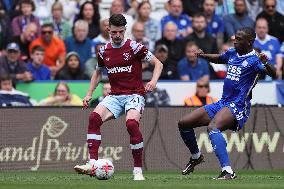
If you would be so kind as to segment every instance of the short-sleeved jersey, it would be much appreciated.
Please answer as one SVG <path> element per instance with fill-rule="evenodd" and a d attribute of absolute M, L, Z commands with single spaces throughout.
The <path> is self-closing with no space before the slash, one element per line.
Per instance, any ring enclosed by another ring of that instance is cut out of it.
<path fill-rule="evenodd" d="M 256 85 L 259 73 L 263 73 L 265 69 L 264 65 L 262 63 L 254 50 L 247 54 L 239 56 L 234 47 L 230 49 L 220 56 L 221 60 L 228 63 L 227 75 L 224 81 L 222 98 L 221 100 L 227 103 L 229 102 L 233 102 L 238 105 L 243 106 L 245 109 L 250 107 L 251 94 L 253 87 Z"/>
<path fill-rule="evenodd" d="M 150 61 L 152 57 L 152 53 L 144 46 L 141 44 L 129 39 L 127 39 L 121 47 L 114 47 L 111 43 L 107 43 L 104 47 L 101 48 L 98 54 L 98 67 L 106 67 L 111 87 L 111 95 L 117 95 L 136 94 L 145 95 L 145 90 L 142 79 L 142 60 Z"/>

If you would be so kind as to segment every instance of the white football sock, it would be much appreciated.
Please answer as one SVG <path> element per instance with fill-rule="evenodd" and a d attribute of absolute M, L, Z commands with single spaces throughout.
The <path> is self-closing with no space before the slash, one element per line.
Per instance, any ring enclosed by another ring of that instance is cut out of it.
<path fill-rule="evenodd" d="M 142 173 L 142 168 L 140 167 L 134 167 L 133 173 Z"/>
<path fill-rule="evenodd" d="M 198 159 L 200 157 L 201 153 L 202 152 L 199 152 L 195 154 L 192 154 L 192 159 Z"/>
<path fill-rule="evenodd" d="M 232 170 L 231 166 L 224 166 L 226 167 L 222 167 L 222 173 L 225 169 L 228 173 L 233 174 L 233 170 Z"/>

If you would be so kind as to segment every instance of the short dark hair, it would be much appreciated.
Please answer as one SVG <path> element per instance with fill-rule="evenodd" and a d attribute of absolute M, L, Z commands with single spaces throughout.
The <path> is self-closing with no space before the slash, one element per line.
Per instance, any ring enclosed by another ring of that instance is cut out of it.
<path fill-rule="evenodd" d="M 127 22 L 125 18 L 122 14 L 113 14 L 109 19 L 109 26 L 113 25 L 114 26 L 120 27 L 121 26 L 126 26 Z"/>
<path fill-rule="evenodd" d="M 22 5 L 24 4 L 28 4 L 32 6 L 32 11 L 35 11 L 35 7 L 36 9 L 35 4 L 33 0 L 21 0 L 20 3 L 20 9 L 22 9 Z"/>
<path fill-rule="evenodd" d="M 39 45 L 37 45 L 33 47 L 32 50 L 32 54 L 37 51 L 45 52 L 43 51 L 45 51 L 43 47 Z"/>
<path fill-rule="evenodd" d="M 0 82 L 10 80 L 12 80 L 12 78 L 9 74 L 5 74 L 0 77 Z"/>
<path fill-rule="evenodd" d="M 54 29 L 54 27 L 53 23 L 49 22 L 45 22 L 47 23 L 43 23 L 41 26 L 41 29 L 48 27 L 52 28 L 53 31 Z"/>
<path fill-rule="evenodd" d="M 204 17 L 205 21 L 206 19 L 206 17 L 204 13 L 202 12 L 198 12 L 194 14 L 193 17 L 194 18 Z"/>
<path fill-rule="evenodd" d="M 242 31 L 243 32 L 253 40 L 256 38 L 256 34 L 254 28 L 250 27 L 245 27 L 241 28 L 237 31 Z"/>

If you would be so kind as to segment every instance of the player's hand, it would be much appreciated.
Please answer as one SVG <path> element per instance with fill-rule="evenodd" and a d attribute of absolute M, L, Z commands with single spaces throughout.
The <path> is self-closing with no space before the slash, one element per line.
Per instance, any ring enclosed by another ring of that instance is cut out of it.
<path fill-rule="evenodd" d="M 201 55 L 202 54 L 204 54 L 203 50 L 199 49 L 196 51 L 195 52 L 195 56 L 197 56 L 197 57 Z"/>
<path fill-rule="evenodd" d="M 156 82 L 152 81 L 148 82 L 145 86 L 145 88 L 146 92 L 150 92 L 154 90 L 156 87 Z"/>
<path fill-rule="evenodd" d="M 92 96 L 90 95 L 86 95 L 86 96 L 83 100 L 83 109 L 84 109 L 88 108 L 90 100 L 92 99 Z"/>
<path fill-rule="evenodd" d="M 263 53 L 259 53 L 258 55 L 260 60 L 261 60 L 262 63 L 265 63 L 269 60 L 267 56 Z"/>

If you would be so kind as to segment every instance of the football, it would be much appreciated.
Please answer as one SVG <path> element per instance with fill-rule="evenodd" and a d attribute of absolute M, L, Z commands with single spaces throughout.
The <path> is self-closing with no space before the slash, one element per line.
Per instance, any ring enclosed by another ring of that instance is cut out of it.
<path fill-rule="evenodd" d="M 113 164 L 110 160 L 106 159 L 98 159 L 95 164 L 95 170 L 96 168 L 95 172 L 96 178 L 100 180 L 107 180 L 111 178 L 113 176 L 114 172 L 114 168 Z"/>

